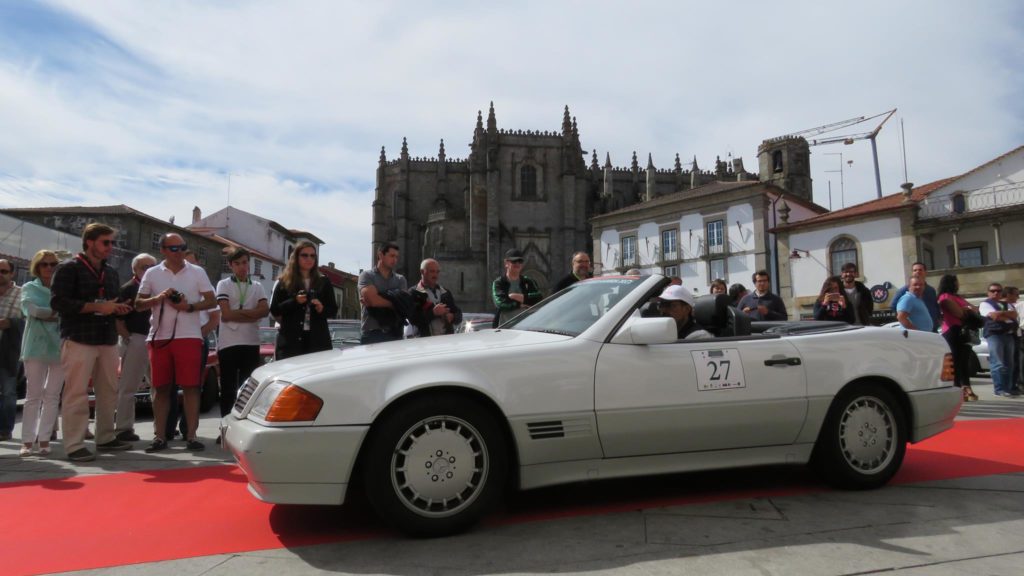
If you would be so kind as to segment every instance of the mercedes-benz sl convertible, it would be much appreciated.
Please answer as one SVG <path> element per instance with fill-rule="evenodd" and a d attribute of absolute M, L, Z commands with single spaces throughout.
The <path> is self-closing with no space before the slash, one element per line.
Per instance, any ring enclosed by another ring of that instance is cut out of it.
<path fill-rule="evenodd" d="M 952 362 L 946 343 L 937 334 L 821 322 L 751 323 L 721 296 L 699 297 L 693 313 L 714 338 L 679 341 L 673 318 L 651 317 L 651 303 L 669 281 L 661 276 L 645 277 L 603 277 L 577 283 L 494 330 L 352 347 L 278 361 L 259 368 L 241 390 L 232 413 L 221 421 L 224 444 L 247 475 L 251 493 L 268 503 L 343 504 L 350 486 L 357 482 L 378 514 L 396 528 L 414 535 L 444 535 L 464 530 L 478 520 L 505 491 L 589 480 L 762 465 L 810 463 L 832 484 L 856 490 L 884 485 L 900 468 L 907 442 L 917 442 L 951 428 L 962 397 L 952 385 Z"/>

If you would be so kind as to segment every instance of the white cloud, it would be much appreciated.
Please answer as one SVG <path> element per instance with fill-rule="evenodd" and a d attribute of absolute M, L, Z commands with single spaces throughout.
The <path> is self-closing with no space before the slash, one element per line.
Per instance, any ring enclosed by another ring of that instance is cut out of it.
<path fill-rule="evenodd" d="M 878 135 L 879 160 L 885 193 L 895 192 L 903 179 L 897 120 L 906 120 L 909 178 L 920 184 L 967 170 L 1022 143 L 1022 32 L 1015 25 L 1024 13 L 1014 2 L 793 3 L 531 2 L 514 4 L 321 2 L 62 2 L 46 17 L 17 50 L 0 50 L 0 205 L 126 203 L 151 214 L 187 222 L 194 204 L 208 213 L 226 204 L 226 173 L 233 174 L 231 204 L 325 238 L 325 257 L 348 269 L 369 266 L 370 205 L 380 145 L 396 158 L 402 137 L 408 136 L 412 156 L 434 156 L 443 137 L 449 157 L 465 158 L 476 116 L 493 99 L 502 128 L 558 130 L 565 103 L 577 118 L 584 145 L 624 167 L 635 149 L 643 162 L 651 152 L 657 167 L 670 168 L 676 153 L 709 169 L 718 155 L 742 156 L 748 170 L 757 170 L 756 148 L 761 139 L 898 106 L 901 112 Z M 826 203 L 829 178 L 838 204 L 838 153 L 843 153 L 847 205 L 874 197 L 874 177 L 869 143 L 812 149 L 817 201 Z M 83 36 L 45 33 L 60 20 Z"/>

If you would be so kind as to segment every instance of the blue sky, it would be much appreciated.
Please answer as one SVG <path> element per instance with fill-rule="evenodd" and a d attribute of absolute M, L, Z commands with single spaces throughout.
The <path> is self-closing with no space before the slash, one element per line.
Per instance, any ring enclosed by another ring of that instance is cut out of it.
<path fill-rule="evenodd" d="M 500 128 L 558 130 L 565 104 L 577 118 L 584 147 L 625 167 L 635 149 L 642 160 L 651 152 L 656 167 L 670 168 L 676 153 L 709 169 L 717 156 L 740 156 L 749 170 L 756 170 L 756 147 L 763 139 L 853 117 L 900 109 L 877 138 L 884 193 L 897 192 L 904 177 L 898 126 L 905 123 L 908 178 L 918 184 L 961 173 L 1024 143 L 1024 8 L 1017 2 L 729 2 L 523 2 L 488 5 L 466 2 L 172 2 L 150 1 L 31 2 L 0 1 L 0 207 L 125 203 L 155 216 L 188 223 L 193 205 L 210 214 L 227 204 L 230 173 L 232 205 L 314 233 L 327 241 L 323 257 L 352 272 L 370 265 L 370 207 L 380 146 L 393 158 L 407 136 L 412 156 L 434 156 L 443 137 L 448 157 L 465 158 L 478 111 L 494 101 Z M 875 193 L 870 144 L 811 148 L 816 201 L 828 205 L 828 180 L 832 180 L 833 206 L 839 208 L 839 151 L 842 155 L 846 206 L 871 199 Z"/>

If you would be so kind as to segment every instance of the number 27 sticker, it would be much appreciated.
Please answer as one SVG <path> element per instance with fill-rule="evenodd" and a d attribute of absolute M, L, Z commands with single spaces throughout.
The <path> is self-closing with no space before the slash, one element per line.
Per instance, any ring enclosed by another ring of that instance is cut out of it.
<path fill-rule="evenodd" d="M 737 349 L 726 349 L 722 350 L 703 350 L 691 352 L 695 366 L 698 391 L 738 389 L 746 387 L 741 358 Z"/>

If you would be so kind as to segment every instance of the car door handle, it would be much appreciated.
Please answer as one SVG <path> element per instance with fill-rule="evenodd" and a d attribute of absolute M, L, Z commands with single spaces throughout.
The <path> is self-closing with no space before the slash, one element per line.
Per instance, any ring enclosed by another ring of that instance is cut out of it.
<path fill-rule="evenodd" d="M 801 359 L 798 357 L 792 357 L 788 358 L 774 358 L 763 361 L 765 366 L 775 366 L 779 365 L 786 366 L 797 366 L 801 364 Z"/>

